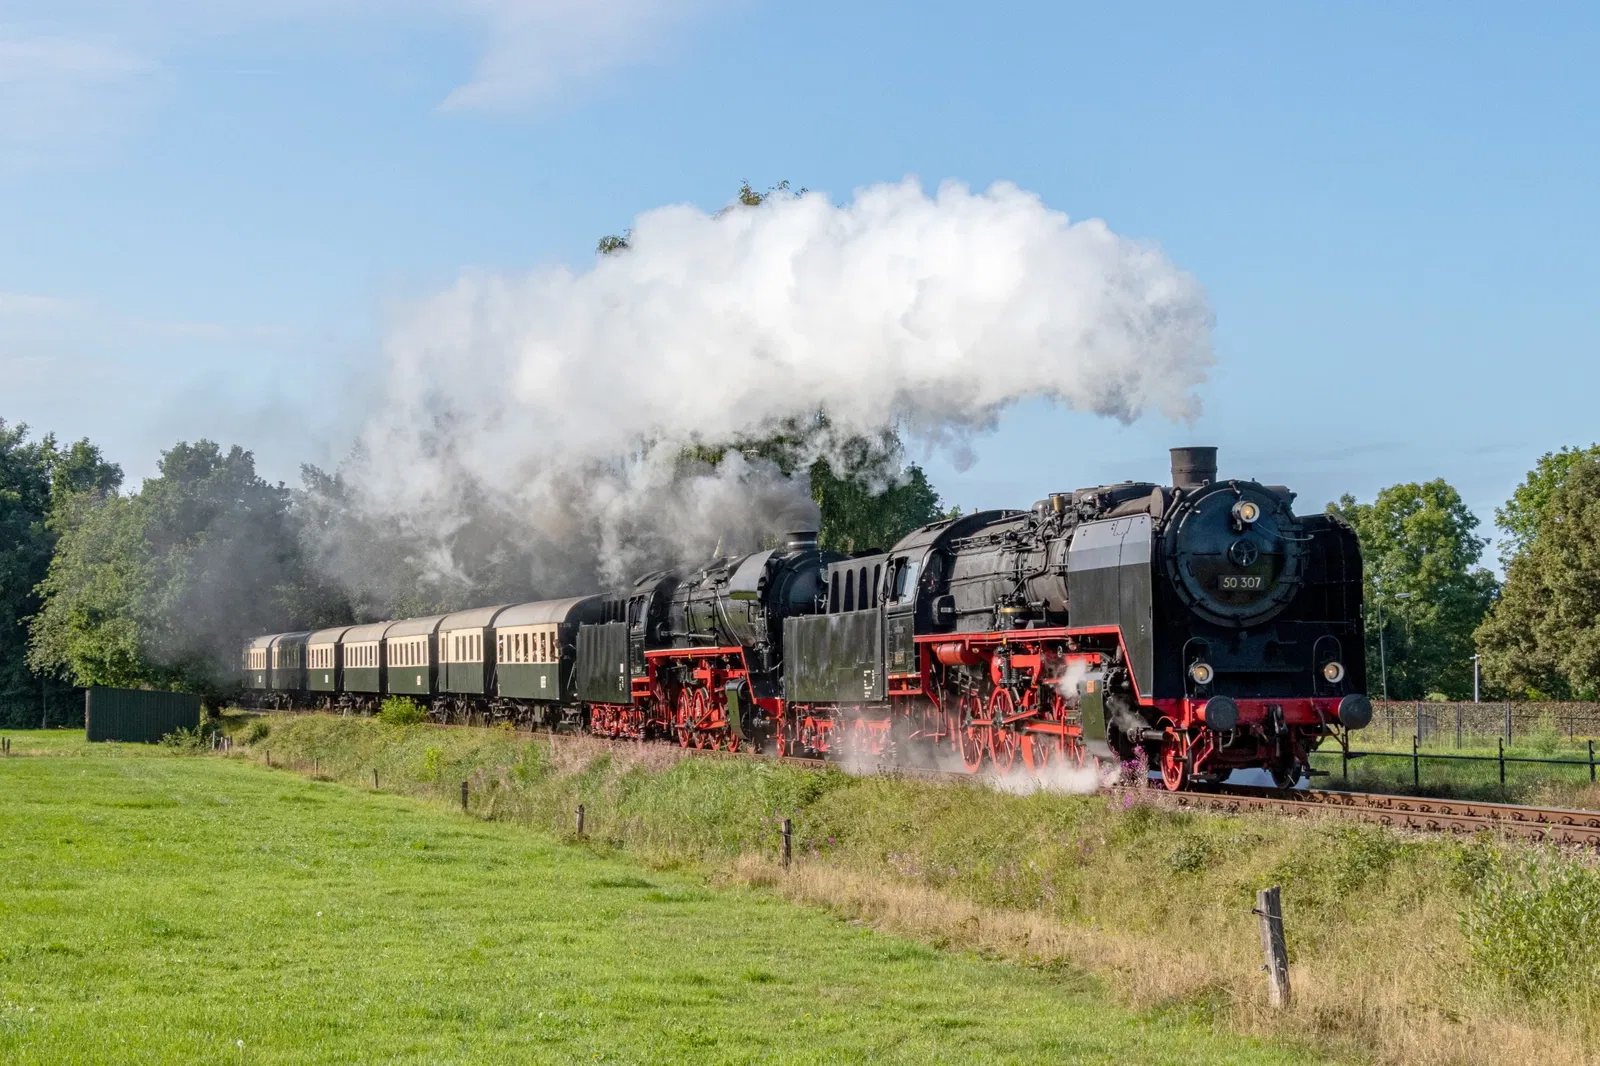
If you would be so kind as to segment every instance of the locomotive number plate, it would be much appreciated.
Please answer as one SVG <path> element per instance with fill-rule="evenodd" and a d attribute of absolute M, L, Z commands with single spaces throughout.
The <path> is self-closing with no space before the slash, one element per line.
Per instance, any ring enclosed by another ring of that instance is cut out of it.
<path fill-rule="evenodd" d="M 1218 588 L 1225 591 L 1236 591 L 1259 590 L 1264 587 L 1264 577 L 1260 575 L 1236 574 L 1225 574 L 1218 577 Z"/>

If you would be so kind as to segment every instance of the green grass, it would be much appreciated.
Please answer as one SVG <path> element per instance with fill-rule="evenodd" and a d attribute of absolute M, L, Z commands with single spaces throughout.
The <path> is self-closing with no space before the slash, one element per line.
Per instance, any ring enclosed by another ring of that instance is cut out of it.
<path fill-rule="evenodd" d="M 1113 1005 L 1095 981 L 1068 967 L 1017 967 L 882 935 L 758 889 L 711 886 L 693 871 L 652 868 L 600 845 L 565 844 L 549 831 L 462 815 L 426 793 L 446 790 L 466 731 L 454 736 L 417 731 L 387 752 L 386 776 L 421 795 L 388 795 L 361 786 L 372 765 L 328 765 L 350 783 L 316 781 L 240 759 L 189 757 L 137 746 L 84 746 L 68 734 L 13 734 L 17 750 L 50 755 L 0 761 L 0 1063 L 889 1062 L 1291 1063 L 1313 1060 L 1296 1052 L 1223 1034 L 1173 1011 L 1142 1015 Z M 419 774 L 434 755 L 435 782 L 402 773 L 400 759 L 416 759 Z M 479 733 L 477 741 L 503 757 L 515 742 Z"/>

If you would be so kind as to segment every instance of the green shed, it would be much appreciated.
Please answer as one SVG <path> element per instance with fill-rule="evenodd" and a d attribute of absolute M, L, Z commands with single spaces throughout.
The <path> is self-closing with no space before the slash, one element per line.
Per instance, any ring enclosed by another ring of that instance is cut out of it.
<path fill-rule="evenodd" d="M 155 743 L 178 729 L 196 729 L 200 723 L 201 698 L 198 694 L 105 688 L 89 688 L 85 695 L 86 739 L 91 742 L 109 741 Z"/>

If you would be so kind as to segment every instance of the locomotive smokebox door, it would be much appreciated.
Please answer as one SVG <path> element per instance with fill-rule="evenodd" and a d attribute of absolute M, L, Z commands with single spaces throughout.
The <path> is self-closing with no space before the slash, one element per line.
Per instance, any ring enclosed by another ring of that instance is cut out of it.
<path fill-rule="evenodd" d="M 1102 678 L 1091 676 L 1079 681 L 1077 685 L 1079 712 L 1086 747 L 1090 753 L 1100 758 L 1109 760 L 1115 758 L 1107 740 L 1104 694 L 1104 682 Z"/>

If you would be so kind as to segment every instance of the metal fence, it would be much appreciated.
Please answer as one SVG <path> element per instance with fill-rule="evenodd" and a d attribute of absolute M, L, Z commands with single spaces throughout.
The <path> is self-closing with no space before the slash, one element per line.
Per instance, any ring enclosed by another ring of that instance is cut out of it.
<path fill-rule="evenodd" d="M 1583 738 L 1600 738 L 1600 702 L 1497 702 L 1491 703 L 1411 701 L 1374 701 L 1374 716 L 1367 733 L 1398 742 L 1412 737 L 1422 746 L 1459 746 L 1498 737 L 1505 745 L 1536 736 L 1555 735 L 1573 741 Z"/>

